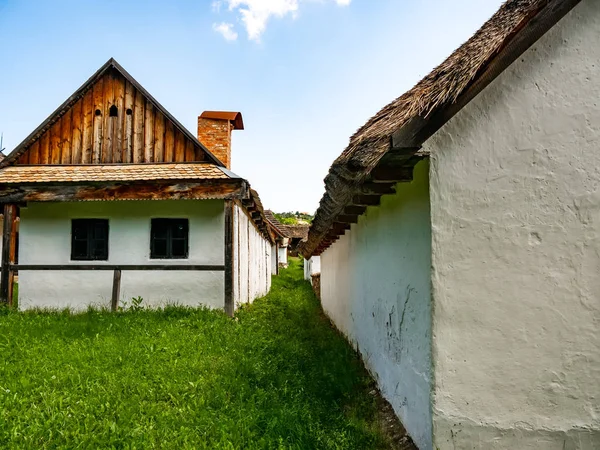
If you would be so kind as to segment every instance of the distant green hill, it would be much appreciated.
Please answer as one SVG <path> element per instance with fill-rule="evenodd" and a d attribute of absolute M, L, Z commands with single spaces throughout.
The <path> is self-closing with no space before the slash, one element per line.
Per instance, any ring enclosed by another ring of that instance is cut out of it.
<path fill-rule="evenodd" d="M 314 216 L 306 213 L 296 212 L 284 212 L 282 213 L 274 213 L 274 214 L 278 221 L 286 225 L 290 225 L 307 224 L 311 224 Z"/>

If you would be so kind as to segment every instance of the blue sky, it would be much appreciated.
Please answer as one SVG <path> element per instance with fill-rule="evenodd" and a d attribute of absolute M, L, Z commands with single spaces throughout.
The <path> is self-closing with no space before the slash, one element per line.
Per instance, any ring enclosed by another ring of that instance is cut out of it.
<path fill-rule="evenodd" d="M 242 111 L 246 130 L 234 132 L 232 169 L 257 189 L 266 207 L 279 211 L 314 211 L 324 191 L 323 180 L 332 161 L 343 151 L 351 134 L 388 102 L 405 92 L 475 32 L 499 8 L 501 0 L 339 0 L 173 0 L 56 0 L 50 1 L 0 0 L 0 129 L 4 134 L 4 145 L 9 152 L 110 57 L 114 58 L 195 135 L 197 116 L 204 110 Z"/>

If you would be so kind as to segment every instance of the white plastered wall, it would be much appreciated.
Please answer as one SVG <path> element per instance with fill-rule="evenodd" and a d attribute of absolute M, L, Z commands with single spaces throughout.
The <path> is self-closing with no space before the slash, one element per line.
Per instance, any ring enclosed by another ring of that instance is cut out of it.
<path fill-rule="evenodd" d="M 220 200 L 170 200 L 166 201 L 124 201 L 45 203 L 29 203 L 26 208 L 21 208 L 19 264 L 179 264 L 222 265 L 224 260 L 224 203 Z M 113 277 L 113 271 L 19 271 L 19 307 L 23 309 L 35 307 L 85 309 L 88 305 L 110 307 Z M 168 304 L 177 304 L 193 306 L 203 305 L 222 309 L 224 302 L 224 273 L 220 271 L 215 272 L 193 271 L 122 271 L 121 299 L 127 301 L 134 297 L 142 296 L 145 306 L 162 306 Z M 109 218 L 109 261 L 71 261 L 71 219 L 78 218 Z M 150 260 L 150 228 L 151 218 L 189 218 L 189 258 L 178 260 Z"/>
<path fill-rule="evenodd" d="M 287 267 L 288 262 L 287 255 L 287 245 L 282 247 L 279 247 L 278 251 L 279 253 L 279 265 L 282 266 Z"/>
<path fill-rule="evenodd" d="M 312 275 L 320 273 L 320 256 L 314 256 L 304 261 L 304 279 L 310 281 Z"/>
<path fill-rule="evenodd" d="M 388 399 L 410 434 L 421 449 L 431 449 L 432 439 L 430 400 L 431 368 L 431 302 L 430 289 L 431 245 L 428 186 L 428 161 L 422 161 L 414 169 L 414 182 L 397 184 L 395 195 L 383 196 L 380 207 L 370 207 L 353 227 L 321 255 L 321 297 L 324 310 L 335 324 L 359 350 L 367 367 L 376 379 L 384 397 Z"/>
<path fill-rule="evenodd" d="M 271 245 L 271 274 L 273 275 L 277 274 L 278 269 L 277 266 L 278 255 L 277 254 L 278 250 L 278 246 L 276 243 Z"/>
<path fill-rule="evenodd" d="M 236 307 L 244 303 L 250 303 L 255 299 L 265 295 L 269 292 L 271 284 L 271 243 L 262 236 L 242 208 L 235 204 L 234 209 L 234 234 L 233 238 L 234 256 L 234 302 Z"/>
<path fill-rule="evenodd" d="M 431 179 L 434 319 L 433 323 L 435 380 L 434 397 L 435 448 L 442 450 L 464 448 L 504 449 L 587 450 L 600 448 L 600 186 L 600 1 L 584 0 L 425 144 L 432 156 Z"/>

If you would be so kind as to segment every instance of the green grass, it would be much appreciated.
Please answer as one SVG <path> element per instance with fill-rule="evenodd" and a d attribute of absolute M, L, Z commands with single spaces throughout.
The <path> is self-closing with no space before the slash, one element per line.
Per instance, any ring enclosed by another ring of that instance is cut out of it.
<path fill-rule="evenodd" d="M 273 279 L 273 288 L 268 296 L 239 311 L 233 321 L 219 311 L 173 308 L 161 310 L 113 313 L 97 311 L 76 315 L 65 312 L 17 312 L 0 309 L 0 448 L 98 448 L 133 449 L 160 448 L 189 449 L 359 449 L 386 448 L 377 423 L 375 399 L 368 394 L 370 380 L 352 349 L 324 318 L 308 283 L 301 280 L 301 268 L 298 261 L 292 260 L 289 268 Z"/>

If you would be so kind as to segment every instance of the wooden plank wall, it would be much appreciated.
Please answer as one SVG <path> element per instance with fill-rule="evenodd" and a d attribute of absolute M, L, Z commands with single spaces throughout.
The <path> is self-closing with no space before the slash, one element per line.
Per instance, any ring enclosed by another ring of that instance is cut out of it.
<path fill-rule="evenodd" d="M 116 163 L 186 162 L 205 161 L 205 154 L 198 144 L 188 138 L 129 82 L 115 70 L 111 70 L 96 82 L 91 89 L 70 108 L 35 141 L 18 160 L 16 164 L 93 164 Z"/>

